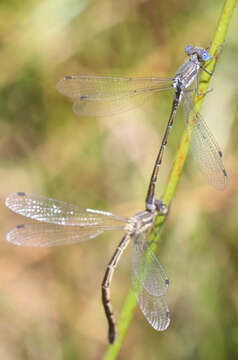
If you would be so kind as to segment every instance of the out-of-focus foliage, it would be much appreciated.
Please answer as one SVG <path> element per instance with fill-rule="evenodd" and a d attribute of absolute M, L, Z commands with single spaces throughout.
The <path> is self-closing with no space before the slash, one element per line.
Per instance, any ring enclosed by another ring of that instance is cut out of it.
<path fill-rule="evenodd" d="M 99 119 L 79 118 L 72 113 L 70 101 L 56 92 L 55 83 L 65 75 L 81 73 L 95 74 L 148 75 L 172 76 L 184 58 L 184 47 L 189 44 L 207 47 L 215 30 L 217 19 L 223 5 L 223 1 L 125 0 L 118 1 L 106 0 L 53 0 L 37 2 L 11 0 L 0 4 L 1 20 L 0 25 L 1 43 L 0 112 L 1 243 L 0 288 L 0 358 L 5 360 L 22 359 L 101 359 L 107 345 L 107 326 L 101 303 L 100 285 L 105 268 L 122 234 L 107 234 L 79 246 L 45 249 L 26 249 L 14 247 L 4 241 L 6 231 L 25 220 L 4 209 L 4 198 L 9 193 L 17 191 L 33 192 L 93 208 L 109 210 L 119 215 L 129 216 L 144 208 L 144 200 L 152 166 L 161 139 L 160 135 L 168 117 L 173 94 L 160 95 L 140 108 L 111 118 Z M 214 91 L 207 96 L 203 113 L 225 153 L 225 163 L 229 178 L 228 189 L 220 194 L 208 186 L 201 176 L 195 162 L 188 162 L 175 198 L 159 250 L 159 257 L 167 271 L 171 282 L 167 298 L 172 317 L 170 328 L 165 333 L 157 333 L 148 325 L 140 312 L 136 313 L 120 355 L 120 359 L 236 359 L 238 355 L 237 307 L 238 225 L 236 217 L 238 209 L 238 148 L 237 144 L 238 122 L 237 94 L 238 18 L 236 9 L 222 56 L 219 61 L 212 84 Z M 112 299 L 115 311 L 119 312 L 130 285 L 130 248 L 122 258 L 113 282 Z M 162 193 L 183 123 L 181 110 L 177 117 L 163 164 L 158 194 Z"/>

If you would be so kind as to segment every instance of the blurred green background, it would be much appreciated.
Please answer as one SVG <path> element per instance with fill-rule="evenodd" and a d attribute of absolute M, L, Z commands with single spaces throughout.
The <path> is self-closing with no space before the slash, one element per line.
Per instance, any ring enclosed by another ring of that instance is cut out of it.
<path fill-rule="evenodd" d="M 4 208 L 4 197 L 11 192 L 26 191 L 53 197 L 88 207 L 107 210 L 119 215 L 130 216 L 144 208 L 144 201 L 152 167 L 171 106 L 172 93 L 161 94 L 141 108 L 109 118 L 93 119 L 78 117 L 72 112 L 70 100 L 58 94 L 54 86 L 62 76 L 73 74 L 130 75 L 172 77 L 184 59 L 184 47 L 189 44 L 207 47 L 213 36 L 224 1 L 214 0 L 119 0 L 68 0 L 24 1 L 10 0 L 0 2 L 0 38 L 1 60 L 0 91 L 0 163 L 1 199 L 0 312 L 0 358 L 6 360 L 37 359 L 102 359 L 107 345 L 107 325 L 102 306 L 100 286 L 106 266 L 122 234 L 118 233 L 105 234 L 87 243 L 66 247 L 47 249 L 32 249 L 15 247 L 5 241 L 5 233 L 12 227 L 26 220 Z M 238 359 L 238 279 L 237 275 L 238 259 L 238 181 L 238 144 L 237 140 L 238 124 L 237 90 L 238 86 L 238 14 L 235 10 L 225 46 L 212 81 L 213 92 L 207 96 L 202 112 L 224 152 L 224 159 L 229 178 L 228 188 L 223 192 L 214 191 L 202 177 L 195 162 L 188 160 L 164 231 L 158 253 L 170 279 L 170 286 L 167 297 L 172 319 L 169 329 L 163 333 L 157 333 L 148 325 L 141 312 L 137 309 L 118 359 Z M 130 248 L 122 258 L 113 280 L 112 299 L 117 318 L 130 286 Z M 177 116 L 163 163 L 157 195 L 162 194 L 180 135 L 183 129 L 183 117 L 181 109 Z"/>

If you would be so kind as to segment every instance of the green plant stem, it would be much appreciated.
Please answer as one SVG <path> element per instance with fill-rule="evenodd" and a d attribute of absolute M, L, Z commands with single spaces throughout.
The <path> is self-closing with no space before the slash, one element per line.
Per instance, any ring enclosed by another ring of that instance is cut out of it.
<path fill-rule="evenodd" d="M 169 206 L 173 198 L 182 173 L 183 167 L 188 153 L 190 140 L 185 129 L 180 140 L 172 167 L 169 176 L 166 188 L 162 198 L 167 205 Z M 104 358 L 106 360 L 112 360 L 117 358 L 127 330 L 132 319 L 134 310 L 137 304 L 136 299 L 132 290 L 130 290 L 122 309 L 118 323 L 118 337 L 115 343 L 108 346 L 108 348 Z M 215 54 L 218 47 L 224 43 L 225 38 L 234 8 L 236 4 L 237 0 L 226 0 L 216 29 L 215 35 L 211 44 L 209 52 L 212 57 Z M 162 233 L 164 221 L 164 217 L 158 216 L 155 221 L 156 233 L 151 231 L 150 240 L 158 242 Z M 201 94 L 205 93 L 208 89 L 211 76 L 210 76 L 204 71 L 203 71 L 199 80 L 198 93 Z M 197 110 L 200 111 L 204 100 L 204 96 L 195 96 L 194 101 Z M 214 58 L 208 65 L 206 68 L 211 73 L 214 69 L 217 58 Z"/>

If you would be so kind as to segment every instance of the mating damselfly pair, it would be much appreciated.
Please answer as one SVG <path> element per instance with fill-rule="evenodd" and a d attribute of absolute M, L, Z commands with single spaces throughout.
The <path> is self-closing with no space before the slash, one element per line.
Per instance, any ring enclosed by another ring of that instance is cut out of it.
<path fill-rule="evenodd" d="M 159 331 L 165 330 L 169 326 L 170 320 L 170 313 L 164 295 L 168 289 L 169 281 L 165 271 L 147 241 L 148 234 L 153 226 L 154 220 L 157 214 L 166 215 L 168 207 L 161 201 L 155 199 L 155 187 L 159 169 L 176 112 L 183 97 L 184 100 L 185 122 L 189 123 L 189 117 L 192 116 L 195 122 L 193 130 L 190 134 L 200 162 L 201 167 L 211 184 L 218 189 L 222 189 L 226 186 L 227 175 L 222 162 L 222 154 L 212 134 L 201 116 L 192 105 L 189 86 L 195 81 L 196 91 L 198 75 L 200 70 L 207 71 L 202 65 L 212 59 L 206 49 L 188 46 L 185 53 L 190 57 L 179 69 L 175 77 L 171 79 L 149 78 L 120 78 L 82 75 L 66 77 L 57 83 L 57 88 L 61 93 L 76 99 L 73 108 L 76 113 L 91 116 L 99 116 L 111 114 L 124 110 L 129 110 L 131 106 L 142 102 L 150 95 L 164 90 L 175 89 L 175 93 L 169 120 L 153 170 L 146 198 L 146 209 L 129 218 L 117 216 L 109 212 L 84 208 L 42 196 L 19 192 L 8 196 L 5 203 L 12 211 L 37 221 L 38 223 L 15 226 L 7 235 L 7 240 L 13 244 L 27 246 L 53 246 L 78 243 L 92 239 L 106 231 L 117 230 L 126 232 L 108 265 L 102 284 L 102 299 L 109 326 L 109 340 L 112 344 L 116 338 L 116 324 L 110 298 L 110 285 L 115 268 L 123 251 L 130 241 L 133 240 L 132 261 L 132 284 L 140 309 L 153 328 Z"/>

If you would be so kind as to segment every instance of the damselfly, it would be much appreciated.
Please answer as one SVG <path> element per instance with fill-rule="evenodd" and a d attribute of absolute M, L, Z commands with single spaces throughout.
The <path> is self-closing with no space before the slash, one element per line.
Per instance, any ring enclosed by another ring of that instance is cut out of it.
<path fill-rule="evenodd" d="M 153 209 L 154 189 L 164 152 L 173 123 L 176 112 L 183 97 L 184 99 L 184 105 L 185 123 L 188 124 L 189 116 L 192 114 L 195 124 L 193 133 L 188 135 L 193 135 L 191 141 L 192 148 L 200 161 L 201 168 L 203 172 L 207 177 L 209 182 L 216 188 L 220 190 L 225 188 L 227 180 L 227 174 L 224 168 L 222 157 L 222 153 L 213 135 L 206 124 L 204 120 L 196 110 L 188 95 L 189 91 L 188 88 L 195 80 L 195 89 L 197 92 L 198 76 L 201 69 L 211 75 L 213 75 L 202 66 L 217 56 L 218 50 L 214 56 L 210 57 L 208 51 L 200 47 L 186 46 L 185 53 L 190 57 L 178 70 L 175 77 L 166 79 L 157 77 L 147 78 L 132 78 L 101 76 L 79 75 L 66 76 L 58 82 L 56 87 L 59 92 L 74 99 L 73 109 L 76 114 L 91 116 L 106 116 L 116 114 L 119 112 L 131 109 L 136 105 L 141 104 L 150 96 L 156 93 L 167 90 L 175 89 L 175 93 L 171 112 L 151 179 L 146 201 L 147 209 Z"/>
<path fill-rule="evenodd" d="M 167 304 L 163 295 L 167 290 L 169 281 L 165 271 L 154 253 L 147 242 L 147 235 L 150 231 L 153 225 L 154 219 L 158 213 L 165 215 L 167 212 L 167 208 L 160 199 L 154 201 L 154 211 L 145 210 L 138 213 L 130 218 L 120 217 L 108 212 L 85 208 L 49 198 L 20 192 L 9 195 L 6 199 L 5 205 L 13 211 L 28 218 L 39 221 L 36 223 L 30 223 L 23 225 L 19 225 L 14 228 L 6 235 L 6 239 L 13 244 L 21 246 L 46 247 L 73 244 L 92 239 L 106 231 L 121 230 L 126 232 L 107 267 L 105 275 L 102 283 L 102 299 L 109 326 L 109 331 L 108 335 L 110 344 L 114 342 L 117 334 L 115 318 L 112 309 L 110 297 L 110 287 L 114 271 L 117 264 L 123 251 L 131 240 L 133 240 L 132 259 L 132 279 L 133 289 L 139 306 L 146 319 L 155 330 L 160 331 L 166 330 L 170 322 L 170 314 Z"/>

